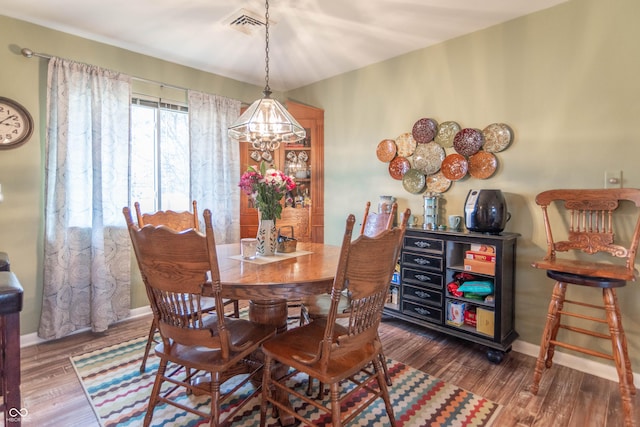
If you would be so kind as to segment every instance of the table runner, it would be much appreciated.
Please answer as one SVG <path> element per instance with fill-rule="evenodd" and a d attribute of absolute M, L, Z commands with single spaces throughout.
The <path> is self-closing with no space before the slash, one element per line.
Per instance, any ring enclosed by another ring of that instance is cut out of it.
<path fill-rule="evenodd" d="M 297 251 L 289 253 L 276 253 L 270 256 L 262 256 L 258 255 L 255 259 L 245 259 L 240 255 L 234 255 L 229 257 L 229 258 L 245 262 L 256 264 L 265 264 L 282 261 L 288 259 L 304 255 L 310 254 L 313 252 L 301 250 L 297 250 Z"/>

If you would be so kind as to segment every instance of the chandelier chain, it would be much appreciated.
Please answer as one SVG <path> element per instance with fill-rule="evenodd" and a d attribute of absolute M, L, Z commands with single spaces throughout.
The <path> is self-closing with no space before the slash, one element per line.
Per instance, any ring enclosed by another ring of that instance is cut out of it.
<path fill-rule="evenodd" d="M 269 80 L 269 4 L 268 0 L 266 0 L 265 11 L 265 25 L 266 29 L 265 42 L 265 91 L 270 93 Z"/>

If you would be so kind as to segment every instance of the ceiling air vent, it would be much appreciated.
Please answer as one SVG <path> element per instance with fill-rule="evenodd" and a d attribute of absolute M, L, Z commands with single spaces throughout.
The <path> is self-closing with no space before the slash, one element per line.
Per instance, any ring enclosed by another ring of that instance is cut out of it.
<path fill-rule="evenodd" d="M 230 17 L 227 21 L 231 27 L 246 34 L 252 34 L 253 32 L 266 25 L 265 22 L 264 17 L 254 12 L 244 9 L 240 9 Z"/>

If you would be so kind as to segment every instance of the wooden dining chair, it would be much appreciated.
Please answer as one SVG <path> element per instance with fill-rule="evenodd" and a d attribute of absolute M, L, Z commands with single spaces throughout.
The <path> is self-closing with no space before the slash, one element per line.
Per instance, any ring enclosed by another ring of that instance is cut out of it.
<path fill-rule="evenodd" d="M 199 231 L 200 229 L 197 206 L 195 199 L 192 203 L 193 211 L 182 211 L 178 212 L 170 210 L 146 213 L 142 213 L 139 202 L 134 203 L 138 225 L 141 228 L 149 224 L 155 226 L 164 225 L 176 231 L 180 231 L 192 228 Z M 146 369 L 146 364 L 152 345 L 156 343 L 155 336 L 158 330 L 156 322 L 154 318 L 150 327 L 148 338 L 140 368 L 140 372 L 144 373 Z M 224 307 L 231 305 L 234 310 L 230 313 L 234 317 L 239 317 L 239 304 L 238 300 L 228 299 L 223 299 Z M 203 310 L 206 312 L 211 312 L 215 310 L 215 302 L 211 299 L 203 299 Z"/>
<path fill-rule="evenodd" d="M 331 415 L 332 425 L 336 427 L 346 424 L 378 398 L 383 398 L 391 426 L 396 424 L 380 359 L 382 348 L 378 333 L 383 307 L 387 297 L 391 280 L 401 248 L 404 228 L 397 227 L 391 230 L 386 230 L 374 237 L 362 235 L 352 242 L 352 235 L 355 219 L 354 215 L 348 215 L 339 261 L 331 293 L 331 305 L 326 321 L 315 321 L 287 331 L 266 341 L 262 347 L 265 356 L 260 425 L 265 426 L 268 403 L 274 406 L 280 413 L 284 412 L 309 425 L 314 425 L 300 414 L 278 402 L 279 393 L 284 393 L 297 398 L 318 409 Z M 331 386 L 329 408 L 288 386 L 287 380 L 300 372 Z M 344 325 L 337 322 L 340 295 L 348 284 L 350 294 L 349 316 Z M 358 397 L 358 407 L 343 418 L 340 405 L 359 393 L 365 394 Z M 273 378 L 269 371 L 275 362 L 291 367 L 290 372 L 282 378 Z M 340 382 L 351 380 L 355 388 L 349 391 Z M 353 378 L 360 372 L 364 377 Z"/>
<path fill-rule="evenodd" d="M 546 323 L 542 336 L 539 355 L 536 362 L 531 390 L 536 395 L 544 368 L 551 368 L 556 346 L 614 361 L 618 374 L 626 427 L 635 425 L 633 404 L 630 396 L 636 394 L 627 343 L 622 324 L 622 317 L 615 288 L 624 287 L 628 281 L 636 279 L 635 261 L 640 234 L 640 189 L 597 189 L 549 190 L 536 195 L 536 203 L 541 206 L 547 242 L 547 250 L 544 258 L 533 263 L 533 267 L 546 270 L 547 276 L 555 281 L 553 292 L 546 317 Z M 569 284 L 602 291 L 603 305 L 585 301 L 584 292 L 576 292 L 572 299 L 566 298 Z M 599 338 L 611 341 L 612 353 L 604 352 L 596 345 Z M 586 340 L 571 339 L 568 333 L 576 333 L 588 336 Z M 604 316 L 597 316 L 594 312 L 603 312 Z M 620 232 L 615 234 L 614 227 Z M 560 330 L 565 331 L 559 336 Z"/>
<path fill-rule="evenodd" d="M 124 211 L 135 254 L 160 334 L 161 341 L 155 348 L 155 353 L 160 359 L 144 422 L 145 427 L 150 424 L 155 408 L 163 404 L 172 405 L 195 414 L 208 420 L 211 426 L 226 425 L 259 390 L 259 386 L 239 402 L 233 392 L 249 382 L 259 382 L 262 364 L 248 357 L 267 339 L 275 335 L 275 328 L 221 315 L 224 311 L 216 249 L 210 210 L 204 210 L 205 235 L 193 228 L 178 232 L 162 225 L 158 226 L 147 225 L 141 228 L 133 223 L 129 209 L 125 206 Z M 206 412 L 179 401 L 184 387 L 188 393 L 207 394 L 211 397 L 210 412 Z M 202 309 L 205 294 L 215 299 L 216 314 L 208 315 Z M 243 379 L 228 390 L 220 387 L 229 379 L 244 374 Z M 221 422 L 221 404 L 229 400 L 231 409 L 228 416 Z M 170 387 L 162 387 L 166 383 L 170 383 Z"/>
<path fill-rule="evenodd" d="M 393 203 L 391 208 L 388 212 L 384 211 L 380 213 L 370 212 L 370 204 L 369 200 L 366 205 L 363 220 L 360 231 L 360 235 L 374 236 L 385 230 L 393 228 L 393 223 L 397 210 L 397 203 Z M 300 320 L 300 324 L 304 324 L 314 319 L 321 318 L 326 318 L 330 304 L 331 299 L 329 294 L 323 294 L 306 297 L 302 301 Z M 340 304 L 340 308 L 347 308 L 349 304 L 348 297 L 348 290 L 345 290 L 341 299 Z M 406 226 L 411 211 L 407 209 L 404 215 L 403 222 L 403 226 Z"/>
<path fill-rule="evenodd" d="M 298 242 L 311 242 L 311 207 L 306 207 L 302 208 L 284 207 L 281 213 L 281 217 L 276 222 L 276 227 L 288 233 L 288 227 L 291 227 L 291 231 Z M 300 312 L 302 301 L 301 299 L 289 299 L 287 302 L 288 321 L 294 321 L 300 317 Z"/>
<path fill-rule="evenodd" d="M 171 210 L 161 210 L 153 212 L 142 213 L 139 202 L 134 202 L 138 224 L 141 227 L 148 224 L 156 226 L 161 225 L 165 225 L 175 230 L 185 230 L 191 228 L 198 230 L 200 230 L 197 207 L 197 203 L 194 199 L 192 202 L 193 211 L 182 211 L 178 212 Z"/>
<path fill-rule="evenodd" d="M 389 211 L 384 210 L 380 213 L 370 212 L 370 207 L 371 203 L 367 202 L 365 209 L 365 213 L 360 231 L 360 235 L 372 237 L 386 230 L 392 229 L 397 210 L 397 203 L 393 203 Z M 328 315 L 331 304 L 331 296 L 327 294 L 308 296 L 302 300 L 300 320 L 301 325 L 307 323 L 313 320 L 326 319 Z M 347 287 L 341 294 L 338 307 L 337 318 L 346 318 L 349 316 L 350 298 L 349 290 Z M 390 386 L 392 382 L 387 370 L 386 357 L 382 351 L 380 356 L 387 384 Z M 410 209 L 406 208 L 400 227 L 405 228 L 410 216 Z M 310 396 L 313 385 L 313 381 L 310 377 L 308 385 L 308 393 Z M 324 389 L 321 382 L 319 386 L 318 398 L 322 396 Z"/>

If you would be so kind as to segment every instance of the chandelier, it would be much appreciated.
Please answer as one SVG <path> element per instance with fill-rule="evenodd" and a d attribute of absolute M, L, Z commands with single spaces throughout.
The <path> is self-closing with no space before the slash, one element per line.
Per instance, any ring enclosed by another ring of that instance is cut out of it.
<path fill-rule="evenodd" d="M 269 85 L 269 2 L 266 0 L 265 25 L 266 29 L 265 46 L 265 87 L 263 92 L 264 98 L 255 101 L 247 109 L 228 129 L 228 134 L 232 138 L 244 141 L 249 141 L 254 149 L 264 152 L 277 150 L 281 143 L 293 143 L 305 138 L 306 132 L 302 127 L 277 100 L 271 98 L 271 91 Z"/>

